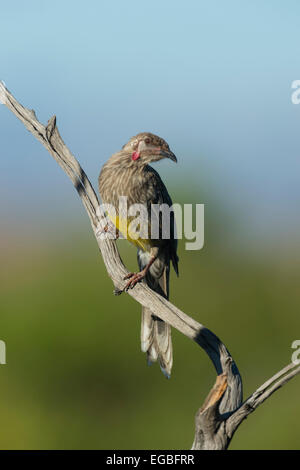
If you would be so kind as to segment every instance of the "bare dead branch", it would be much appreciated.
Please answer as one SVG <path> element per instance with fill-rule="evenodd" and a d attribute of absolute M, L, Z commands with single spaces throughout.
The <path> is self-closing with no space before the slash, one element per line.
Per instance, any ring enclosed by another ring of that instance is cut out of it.
<path fill-rule="evenodd" d="M 249 414 L 256 410 L 259 405 L 260 405 L 276 391 L 289 381 L 295 376 L 300 373 L 300 365 L 292 363 L 287 366 L 277 373 L 256 390 L 228 419 L 227 424 L 227 431 L 231 438 L 236 430 L 243 420 L 247 418 Z"/>
<path fill-rule="evenodd" d="M 223 449 L 227 448 L 232 437 L 239 424 L 246 416 L 247 411 L 250 405 L 254 409 L 276 390 L 298 373 L 299 369 L 287 370 L 288 374 L 283 378 L 280 372 L 253 394 L 246 402 L 242 405 L 242 381 L 238 369 L 229 352 L 225 346 L 216 335 L 148 287 L 145 283 L 140 283 L 128 292 L 137 302 L 146 307 L 150 308 L 153 313 L 189 338 L 195 341 L 208 355 L 212 361 L 218 375 L 216 383 L 203 406 L 196 414 L 196 425 L 193 449 Z M 128 272 L 123 263 L 114 240 L 103 237 L 103 230 L 105 215 L 100 205 L 96 194 L 87 176 L 76 159 L 62 140 L 56 125 L 56 116 L 51 117 L 46 127 L 37 120 L 35 112 L 22 106 L 7 89 L 4 84 L 0 81 L 0 99 L 25 126 L 45 147 L 69 177 L 79 194 L 86 209 L 108 273 L 114 284 L 116 294 L 121 293 L 125 285 L 124 277 Z"/>

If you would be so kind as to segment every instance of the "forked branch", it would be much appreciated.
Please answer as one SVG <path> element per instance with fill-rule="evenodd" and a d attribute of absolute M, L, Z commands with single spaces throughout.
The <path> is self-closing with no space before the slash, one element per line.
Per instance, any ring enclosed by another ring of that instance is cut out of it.
<path fill-rule="evenodd" d="M 261 387 L 247 400 L 242 404 L 242 380 L 236 365 L 226 347 L 216 335 L 148 287 L 145 283 L 140 283 L 128 292 L 137 302 L 146 307 L 150 308 L 153 313 L 202 347 L 212 361 L 217 373 L 217 380 L 202 408 L 196 413 L 196 425 L 193 449 L 226 449 L 236 429 L 246 416 L 276 390 L 294 376 L 300 372 L 300 367 L 293 368 L 289 366 L 285 369 L 284 376 L 282 371 Z M 34 111 L 23 107 L 6 88 L 4 84 L 0 81 L 0 101 L 5 104 L 26 127 L 45 147 L 69 177 L 79 194 L 90 219 L 93 230 L 105 264 L 107 271 L 115 286 L 115 293 L 121 293 L 125 287 L 124 277 L 128 272 L 121 259 L 115 241 L 104 237 L 103 232 L 105 217 L 95 192 L 87 176 L 76 159 L 62 140 L 56 125 L 56 116 L 52 117 L 46 126 L 42 125 L 38 120 Z"/>

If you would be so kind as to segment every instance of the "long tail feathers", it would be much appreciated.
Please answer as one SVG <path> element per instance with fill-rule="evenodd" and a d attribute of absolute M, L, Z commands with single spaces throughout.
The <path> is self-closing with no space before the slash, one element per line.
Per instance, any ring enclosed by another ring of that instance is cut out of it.
<path fill-rule="evenodd" d="M 141 333 L 141 348 L 143 352 L 147 353 L 149 366 L 158 359 L 158 353 L 154 343 L 155 333 L 155 322 L 152 315 L 151 311 L 147 308 L 143 307 L 142 310 Z"/>
<path fill-rule="evenodd" d="M 173 361 L 173 355 L 171 335 L 171 326 L 153 315 L 150 309 L 143 307 L 142 310 L 141 335 L 141 347 L 142 351 L 147 353 L 147 359 L 149 366 L 154 362 L 159 361 L 160 367 L 162 371 L 167 378 L 170 378 Z M 153 283 L 153 278 L 147 280 L 152 289 L 156 290 L 161 294 L 162 292 L 168 299 L 169 266 L 165 266 L 163 274 L 157 283 L 157 289 Z"/>
<path fill-rule="evenodd" d="M 170 378 L 173 361 L 173 357 L 171 335 L 171 327 L 163 321 L 152 315 L 151 311 L 147 308 L 143 308 L 142 311 L 141 338 L 141 347 L 142 351 L 147 353 L 147 357 L 148 365 L 150 365 L 158 360 L 162 371 L 167 378 Z"/>

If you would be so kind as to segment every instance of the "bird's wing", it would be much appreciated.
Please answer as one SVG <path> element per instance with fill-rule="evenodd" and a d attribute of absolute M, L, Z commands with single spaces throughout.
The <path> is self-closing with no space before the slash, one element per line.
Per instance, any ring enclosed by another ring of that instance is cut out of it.
<path fill-rule="evenodd" d="M 170 257 L 176 273 L 178 276 L 177 238 L 176 237 L 176 224 L 173 210 L 170 213 L 170 225 L 169 229 L 162 224 L 162 213 L 159 209 L 160 205 L 164 204 L 169 207 L 171 207 L 173 203 L 165 185 L 157 172 L 152 167 L 148 166 L 146 169 L 147 174 L 146 181 L 147 202 L 148 206 L 149 220 L 151 216 L 151 228 L 156 225 L 159 235 L 159 239 L 163 239 L 167 237 L 165 240 L 169 250 Z"/>

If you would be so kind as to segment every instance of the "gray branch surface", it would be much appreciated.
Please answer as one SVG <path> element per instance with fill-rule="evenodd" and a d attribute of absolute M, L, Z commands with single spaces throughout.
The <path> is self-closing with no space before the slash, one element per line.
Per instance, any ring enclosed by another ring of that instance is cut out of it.
<path fill-rule="evenodd" d="M 291 364 L 275 375 L 259 388 L 244 402 L 242 396 L 242 380 L 236 364 L 225 346 L 216 335 L 148 287 L 145 283 L 140 283 L 128 292 L 137 302 L 146 307 L 150 308 L 153 313 L 183 334 L 197 343 L 207 354 L 211 360 L 217 372 L 217 379 L 204 404 L 197 412 L 195 418 L 195 435 L 192 450 L 209 449 L 227 449 L 230 442 L 236 430 L 243 420 L 273 393 L 300 372 L 300 366 Z M 105 216 L 95 192 L 85 172 L 63 141 L 56 126 L 56 116 L 52 117 L 44 127 L 38 120 L 34 111 L 23 107 L 7 89 L 3 82 L 0 82 L 0 100 L 25 126 L 44 146 L 69 177 L 78 192 L 87 212 L 100 250 L 108 273 L 114 284 L 116 294 L 122 293 L 125 286 L 124 278 L 128 272 L 122 261 L 115 241 L 105 236 L 103 229 L 106 223 Z"/>

